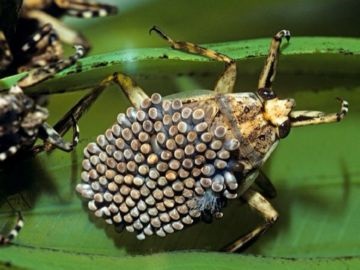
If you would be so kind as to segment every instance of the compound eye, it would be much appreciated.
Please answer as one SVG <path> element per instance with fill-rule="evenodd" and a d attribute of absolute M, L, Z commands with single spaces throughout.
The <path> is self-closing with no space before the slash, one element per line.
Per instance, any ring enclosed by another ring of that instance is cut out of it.
<path fill-rule="evenodd" d="M 268 100 L 273 99 L 277 97 L 275 93 L 274 93 L 272 89 L 268 88 L 260 88 L 259 90 L 258 88 L 258 93 L 264 100 Z"/>
<path fill-rule="evenodd" d="M 287 137 L 290 132 L 291 127 L 291 123 L 289 119 L 288 119 L 282 123 L 278 128 L 279 139 L 280 137 L 281 139 Z"/>

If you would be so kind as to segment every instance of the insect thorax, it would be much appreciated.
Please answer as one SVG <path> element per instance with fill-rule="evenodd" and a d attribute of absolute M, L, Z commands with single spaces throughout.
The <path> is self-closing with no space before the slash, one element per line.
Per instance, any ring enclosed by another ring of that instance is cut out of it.
<path fill-rule="evenodd" d="M 223 96 L 222 100 L 225 100 L 226 107 L 222 108 L 223 103 L 220 101 L 219 106 L 223 113 L 224 121 L 227 121 L 229 128 L 242 144 L 239 149 L 241 158 L 247 160 L 256 169 L 264 163 L 267 157 L 274 149 L 278 141 L 277 134 L 277 127 L 273 126 L 264 116 L 264 105 L 255 93 L 240 93 L 238 94 L 231 94 Z"/>
<path fill-rule="evenodd" d="M 264 118 L 264 108 L 263 104 L 257 95 L 249 92 L 245 93 L 211 95 L 197 101 L 190 99 L 188 101 L 184 100 L 184 106 L 188 106 L 194 108 L 201 108 L 206 111 L 207 121 L 211 130 L 215 130 L 217 126 L 222 125 L 226 127 L 228 137 L 233 137 L 240 142 L 237 158 L 241 165 L 244 169 L 243 174 L 245 176 L 251 171 L 259 168 L 268 156 L 274 149 L 278 140 L 277 135 L 277 128 Z"/>

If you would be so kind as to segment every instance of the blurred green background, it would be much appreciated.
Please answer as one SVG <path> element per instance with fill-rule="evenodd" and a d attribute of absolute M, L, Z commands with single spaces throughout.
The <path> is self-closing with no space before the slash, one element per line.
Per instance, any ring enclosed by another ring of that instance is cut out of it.
<path fill-rule="evenodd" d="M 360 57 L 352 55 L 311 55 L 281 57 L 274 89 L 281 97 L 296 98 L 298 109 L 310 109 L 331 112 L 339 110 L 334 97 L 340 96 L 350 102 L 350 113 L 343 123 L 294 129 L 289 136 L 282 142 L 265 167 L 265 171 L 278 189 L 278 197 L 271 201 L 280 213 L 280 221 L 245 252 L 245 256 L 260 255 L 266 258 L 295 258 L 299 260 L 306 258 L 326 258 L 334 267 L 340 258 L 357 258 L 360 254 L 360 237 L 358 230 L 360 223 L 359 197 L 360 193 L 359 145 Z M 52 250 L 61 251 L 57 256 L 59 262 L 69 254 L 75 257 L 100 255 L 120 259 L 129 254 L 143 255 L 174 250 L 201 250 L 214 251 L 263 221 L 237 201 L 226 209 L 224 218 L 210 225 L 198 224 L 164 239 L 150 238 L 142 242 L 136 240 L 135 235 L 125 232 L 118 234 L 109 226 L 89 215 L 72 189 L 80 179 L 82 148 L 113 123 L 117 114 L 129 105 L 117 87 L 110 87 L 102 95 L 97 102 L 80 121 L 81 139 L 76 156 L 56 151 L 50 154 L 42 154 L 35 159 L 21 161 L 0 167 L 0 176 L 3 192 L 17 208 L 23 209 L 26 224 L 14 246 L 0 250 L 0 261 L 11 261 L 16 265 L 31 267 L 32 257 L 44 262 L 53 255 L 45 253 Z M 148 29 L 155 24 L 175 39 L 190 41 L 202 44 L 260 38 L 271 38 L 279 29 L 289 29 L 293 35 L 290 43 L 296 43 L 296 36 L 360 37 L 360 1 L 231 1 L 132 1 L 107 1 L 119 6 L 119 14 L 114 17 L 86 20 L 65 17 L 65 23 L 82 32 L 93 46 L 92 54 L 96 54 L 132 48 L 166 47 L 165 42 L 155 35 L 148 36 Z M 131 75 L 148 93 L 159 92 L 164 95 L 195 89 L 211 89 L 224 67 L 221 63 L 205 63 L 168 60 L 160 60 L 137 63 L 124 64 L 122 71 Z M 204 268 L 219 267 L 227 257 L 220 257 L 215 261 L 210 253 L 194 253 L 179 254 L 169 253 L 158 257 L 153 256 L 142 262 L 157 263 L 161 267 L 182 266 L 178 256 Z M 238 63 L 237 91 L 255 91 L 264 58 L 250 58 Z M 51 115 L 49 122 L 54 123 L 84 92 L 68 93 L 51 96 L 49 108 Z M 0 223 L 4 224 L 12 218 L 7 204 L 3 202 Z M 226 268 L 236 269 L 245 257 L 238 255 Z M 277 259 L 280 266 L 270 259 L 268 266 L 287 267 L 292 261 Z M 255 257 L 248 265 L 257 265 L 264 259 Z M 17 194 L 18 190 L 13 186 L 21 186 L 21 193 L 27 203 Z M 136 265 L 136 258 L 129 265 Z M 28 250 L 30 246 L 34 255 Z"/>

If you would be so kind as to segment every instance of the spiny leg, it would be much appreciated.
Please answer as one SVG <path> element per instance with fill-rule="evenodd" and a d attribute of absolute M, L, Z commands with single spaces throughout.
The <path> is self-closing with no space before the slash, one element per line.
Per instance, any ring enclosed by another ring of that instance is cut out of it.
<path fill-rule="evenodd" d="M 49 63 L 48 65 L 34 69 L 30 70 L 28 74 L 23 78 L 18 81 L 17 85 L 21 88 L 25 88 L 39 83 L 53 76 L 60 71 L 72 65 L 79 59 L 84 56 L 85 52 L 84 48 L 79 45 L 75 45 L 76 53 L 66 59 L 62 59 L 54 63 Z"/>
<path fill-rule="evenodd" d="M 103 91 L 106 88 L 112 83 L 119 85 L 126 95 L 134 107 L 139 108 L 141 103 L 149 96 L 128 76 L 124 74 L 120 73 L 115 73 L 108 77 L 101 82 L 98 86 L 93 89 L 73 106 L 54 126 L 55 130 L 57 130 L 59 134 L 63 135 L 71 126 L 71 117 L 74 117 L 75 121 L 78 121 L 86 110 L 89 109 Z"/>
<path fill-rule="evenodd" d="M 78 101 L 60 120 L 54 125 L 54 129 L 61 135 L 63 135 L 69 130 L 72 125 L 73 121 L 72 119 L 77 122 L 79 121 L 85 111 L 88 110 L 105 88 L 107 86 L 101 85 L 100 85 L 92 90 Z"/>
<path fill-rule="evenodd" d="M 93 89 L 76 103 L 54 126 L 54 130 L 56 130 L 59 135 L 64 135 L 70 128 L 74 122 L 78 122 L 81 117 L 85 111 L 89 109 L 106 87 L 111 83 L 115 83 L 120 86 L 129 99 L 129 100 L 133 105 L 134 107 L 139 108 L 141 104 L 145 99 L 149 98 L 145 92 L 128 76 L 120 73 L 115 73 L 108 77 L 101 82 L 98 86 Z M 42 147 L 37 147 L 35 153 L 38 153 L 44 150 L 48 151 L 55 146 L 50 143 L 45 143 Z"/>
<path fill-rule="evenodd" d="M 326 114 L 326 113 L 318 111 L 294 111 L 290 113 L 290 118 L 291 126 L 294 127 L 319 124 L 337 122 L 341 121 L 345 116 L 348 112 L 348 102 L 339 98 L 338 99 L 341 103 L 341 108 L 339 112 L 335 113 Z"/>
<path fill-rule="evenodd" d="M 0 246 L 2 246 L 8 244 L 15 239 L 23 227 L 24 225 L 24 221 L 22 216 L 20 212 L 18 212 L 17 215 L 17 220 L 15 225 L 13 229 L 6 235 L 1 235 L 0 233 Z"/>
<path fill-rule="evenodd" d="M 269 53 L 259 79 L 258 86 L 258 92 L 262 98 L 267 99 L 273 98 L 274 93 L 271 90 L 272 84 L 275 78 L 278 60 L 279 55 L 280 51 L 280 46 L 283 36 L 289 41 L 290 37 L 290 31 L 286 30 L 280 30 L 273 38 L 270 47 Z"/>
<path fill-rule="evenodd" d="M 153 30 L 158 34 L 170 44 L 173 49 L 178 50 L 189 53 L 201 55 L 214 60 L 222 62 L 225 62 L 225 71 L 218 80 L 215 87 L 214 91 L 218 93 L 229 93 L 233 92 L 234 87 L 236 79 L 236 64 L 234 60 L 227 56 L 210 49 L 204 48 L 200 46 L 193 43 L 180 41 L 175 41 L 168 36 L 164 33 L 157 27 L 153 26 L 150 30 L 150 34 Z"/>
<path fill-rule="evenodd" d="M 229 252 L 234 252 L 245 245 L 250 243 L 250 242 L 255 240 L 275 223 L 278 218 L 278 213 L 268 201 L 259 193 L 250 189 L 249 188 L 241 197 L 248 203 L 250 207 L 258 211 L 265 219 L 265 223 L 257 227 L 231 244 L 225 247 L 223 250 Z"/>

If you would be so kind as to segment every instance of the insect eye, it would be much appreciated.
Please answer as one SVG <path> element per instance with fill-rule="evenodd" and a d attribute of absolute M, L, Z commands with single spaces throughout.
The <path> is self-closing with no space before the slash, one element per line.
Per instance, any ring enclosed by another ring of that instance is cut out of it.
<path fill-rule="evenodd" d="M 278 130 L 279 138 L 285 138 L 290 133 L 291 125 L 290 120 L 288 119 L 282 123 L 278 128 Z"/>
<path fill-rule="evenodd" d="M 268 88 L 260 88 L 259 90 L 258 88 L 258 93 L 264 100 L 268 100 L 273 99 L 277 97 L 275 93 L 274 93 L 272 89 Z"/>

